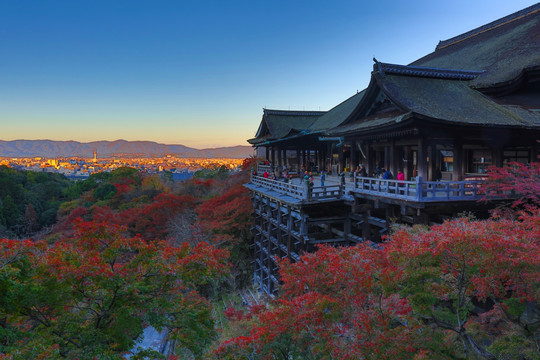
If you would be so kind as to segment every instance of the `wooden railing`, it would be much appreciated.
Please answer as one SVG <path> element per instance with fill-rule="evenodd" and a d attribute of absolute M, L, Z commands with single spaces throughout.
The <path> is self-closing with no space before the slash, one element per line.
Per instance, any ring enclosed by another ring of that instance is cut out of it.
<path fill-rule="evenodd" d="M 304 187 L 300 185 L 296 185 L 289 182 L 285 182 L 281 180 L 275 180 L 259 176 L 251 175 L 251 183 L 281 193 L 281 194 L 290 196 L 297 199 L 304 199 Z"/>
<path fill-rule="evenodd" d="M 285 182 L 282 180 L 275 180 L 266 178 L 259 176 L 251 175 L 251 183 L 280 193 L 301 200 L 316 200 L 339 199 L 343 196 L 343 186 L 337 185 L 320 186 L 316 187 L 310 186 L 305 181 L 300 185 L 296 185 L 289 182 Z"/>
<path fill-rule="evenodd" d="M 273 167 L 272 165 L 258 164 L 257 167 L 258 174 L 262 174 L 266 171 L 269 173 L 273 173 Z"/>
<path fill-rule="evenodd" d="M 479 200 L 483 195 L 479 193 L 479 188 L 483 182 L 478 180 L 452 181 L 422 181 L 422 177 L 417 177 L 416 181 L 392 180 L 362 177 L 356 177 L 354 181 L 354 192 L 359 193 L 406 200 L 420 202 L 454 201 L 473 200 Z"/>
<path fill-rule="evenodd" d="M 346 188 L 357 194 L 363 194 L 377 197 L 390 198 L 408 201 L 419 202 L 462 201 L 479 200 L 483 195 L 479 190 L 483 181 L 476 180 L 454 181 L 423 181 L 420 176 L 414 181 L 392 180 L 364 177 L 355 177 L 353 187 Z M 251 175 L 251 183 L 296 199 L 309 201 L 318 200 L 341 199 L 345 193 L 345 185 L 309 186 L 305 181 L 300 185 L 280 180 L 274 180 L 260 176 Z"/>

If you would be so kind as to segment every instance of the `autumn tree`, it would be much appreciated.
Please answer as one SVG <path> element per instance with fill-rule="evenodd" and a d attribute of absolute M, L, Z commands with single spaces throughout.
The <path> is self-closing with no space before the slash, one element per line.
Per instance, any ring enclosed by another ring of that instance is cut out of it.
<path fill-rule="evenodd" d="M 226 252 L 201 243 L 194 247 L 185 244 L 175 247 L 161 241 L 146 242 L 139 237 L 125 237 L 125 228 L 109 224 L 78 221 L 75 236 L 48 246 L 44 243 L 20 242 L 4 242 L 9 251 L 3 251 L 0 255 L 4 268 L 0 280 L 0 311 L 3 331 L 0 340 L 1 352 L 11 354 L 17 359 L 35 358 L 49 352 L 49 358 L 62 357 L 84 359 L 103 358 L 118 359 L 131 348 L 145 326 L 151 325 L 159 329 L 168 328 L 171 337 L 196 356 L 200 356 L 213 335 L 214 329 L 209 302 L 199 294 L 197 289 L 227 273 Z"/>
<path fill-rule="evenodd" d="M 388 287 L 401 278 L 400 270 L 387 261 L 383 250 L 365 244 L 355 247 L 338 249 L 325 246 L 315 253 L 303 255 L 298 263 L 281 262 L 281 277 L 283 282 L 278 299 L 266 310 L 257 315 L 257 320 L 248 333 L 225 341 L 216 352 L 218 357 L 231 359 L 237 357 L 250 358 L 247 354 L 255 354 L 262 359 L 394 359 L 412 358 L 421 352 L 420 342 L 415 337 L 420 325 L 410 316 L 411 309 L 406 298 L 388 291 Z"/>
<path fill-rule="evenodd" d="M 523 347 L 511 356 L 523 359 L 534 347 L 536 332 L 522 320 L 529 316 L 526 304 L 539 303 L 540 264 L 540 216 L 530 215 L 517 220 L 510 219 L 475 221 L 465 218 L 449 221 L 428 229 L 400 229 L 385 246 L 389 257 L 404 271 L 404 276 L 396 288 L 401 294 L 409 299 L 417 317 L 428 323 L 456 336 L 461 342 L 463 354 L 470 357 L 473 353 L 487 359 L 496 359 L 498 344 L 508 342 L 512 337 Z M 489 319 L 502 316 L 507 326 L 496 326 L 489 328 Z"/>
<path fill-rule="evenodd" d="M 483 190 L 485 194 L 485 200 L 489 200 L 492 197 L 501 197 L 513 200 L 511 207 L 515 209 L 523 208 L 529 210 L 540 209 L 540 162 L 533 162 L 529 164 L 525 164 L 517 162 L 511 162 L 502 168 L 496 167 L 489 167 L 487 180 L 483 186 Z"/>

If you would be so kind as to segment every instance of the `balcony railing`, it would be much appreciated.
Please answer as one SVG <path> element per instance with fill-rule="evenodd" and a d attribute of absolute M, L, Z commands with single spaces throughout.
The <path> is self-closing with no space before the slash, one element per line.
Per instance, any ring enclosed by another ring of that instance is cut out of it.
<path fill-rule="evenodd" d="M 311 186 L 303 181 L 299 184 L 252 175 L 251 180 L 252 184 L 274 191 L 282 195 L 289 196 L 295 199 L 311 201 L 341 199 L 345 193 L 353 192 L 358 195 L 364 195 L 415 202 L 473 201 L 481 199 L 484 195 L 479 191 L 483 181 L 479 180 L 451 181 L 423 181 L 420 176 L 414 181 L 392 180 L 364 177 L 355 177 L 353 183 L 346 186 L 342 184 L 331 183 L 325 186 Z"/>
<path fill-rule="evenodd" d="M 417 177 L 416 181 L 392 180 L 364 177 L 356 177 L 354 180 L 354 192 L 360 194 L 364 194 L 382 197 L 399 199 L 417 202 L 461 201 L 468 200 L 479 200 L 483 195 L 478 191 L 483 181 L 477 180 L 453 181 L 422 181 L 422 177 Z"/>
<path fill-rule="evenodd" d="M 275 180 L 259 176 L 251 175 L 251 183 L 279 193 L 286 196 L 301 200 L 319 200 L 340 199 L 342 196 L 344 187 L 341 185 L 315 186 L 311 186 L 307 183 L 302 181 L 301 185 L 282 181 L 284 180 Z"/>

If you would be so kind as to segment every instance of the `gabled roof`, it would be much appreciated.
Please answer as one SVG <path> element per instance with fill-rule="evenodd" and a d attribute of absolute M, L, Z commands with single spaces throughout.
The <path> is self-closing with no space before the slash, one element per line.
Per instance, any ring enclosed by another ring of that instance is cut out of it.
<path fill-rule="evenodd" d="M 357 108 L 365 93 L 365 90 L 354 95 L 336 106 L 323 115 L 314 122 L 307 130 L 308 132 L 313 133 L 322 131 L 327 130 L 340 125 L 350 118 L 356 108 Z"/>
<path fill-rule="evenodd" d="M 414 117 L 434 121 L 466 125 L 523 127 L 536 129 L 540 128 L 540 110 L 528 109 L 519 106 L 499 104 L 487 96 L 469 86 L 472 81 L 484 72 L 397 65 L 375 62 L 371 83 L 365 91 L 366 95 L 358 105 L 358 110 L 355 117 L 351 118 L 336 128 L 326 131 L 326 135 L 334 136 L 377 128 L 384 128 Z M 388 101 L 392 104 L 381 108 L 374 106 L 383 99 Z"/>
<path fill-rule="evenodd" d="M 540 116 L 534 116 L 534 112 L 527 112 L 527 116 L 520 116 L 518 111 L 513 111 L 507 106 L 500 105 L 493 101 L 487 96 L 476 90 L 470 88 L 468 82 L 456 80 L 435 78 L 393 75 L 383 75 L 376 73 L 374 75 L 380 88 L 393 103 L 404 111 L 408 111 L 420 116 L 446 122 L 450 122 L 458 124 L 498 126 L 540 127 Z"/>
<path fill-rule="evenodd" d="M 485 71 L 470 82 L 471 86 L 477 88 L 487 88 L 510 81 L 519 77 L 523 71 L 540 68 L 540 2 L 520 11 L 445 41 L 441 41 L 435 51 L 411 63 L 412 66 L 453 69 L 464 69 L 480 71 Z"/>
<path fill-rule="evenodd" d="M 262 119 L 255 137 L 247 141 L 254 145 L 277 139 L 281 139 L 304 130 L 308 127 L 318 118 L 326 112 L 322 111 L 307 111 L 285 110 L 278 110 L 264 109 Z"/>

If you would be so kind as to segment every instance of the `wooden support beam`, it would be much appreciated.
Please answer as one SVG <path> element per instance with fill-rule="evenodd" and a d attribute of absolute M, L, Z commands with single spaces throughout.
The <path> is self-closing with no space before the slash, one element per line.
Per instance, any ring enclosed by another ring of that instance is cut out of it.
<path fill-rule="evenodd" d="M 417 176 L 419 176 L 423 178 L 424 179 L 428 179 L 427 154 L 427 148 L 426 143 L 423 138 L 424 137 L 419 137 L 418 142 L 417 165 Z"/>
<path fill-rule="evenodd" d="M 453 143 L 453 166 L 452 181 L 463 181 L 463 145 L 461 139 L 456 138 Z"/>
<path fill-rule="evenodd" d="M 437 164 L 438 160 L 438 152 L 436 148 L 436 144 L 432 143 L 429 147 L 429 180 L 432 181 L 441 180 L 437 178 L 440 173 L 440 169 Z"/>

